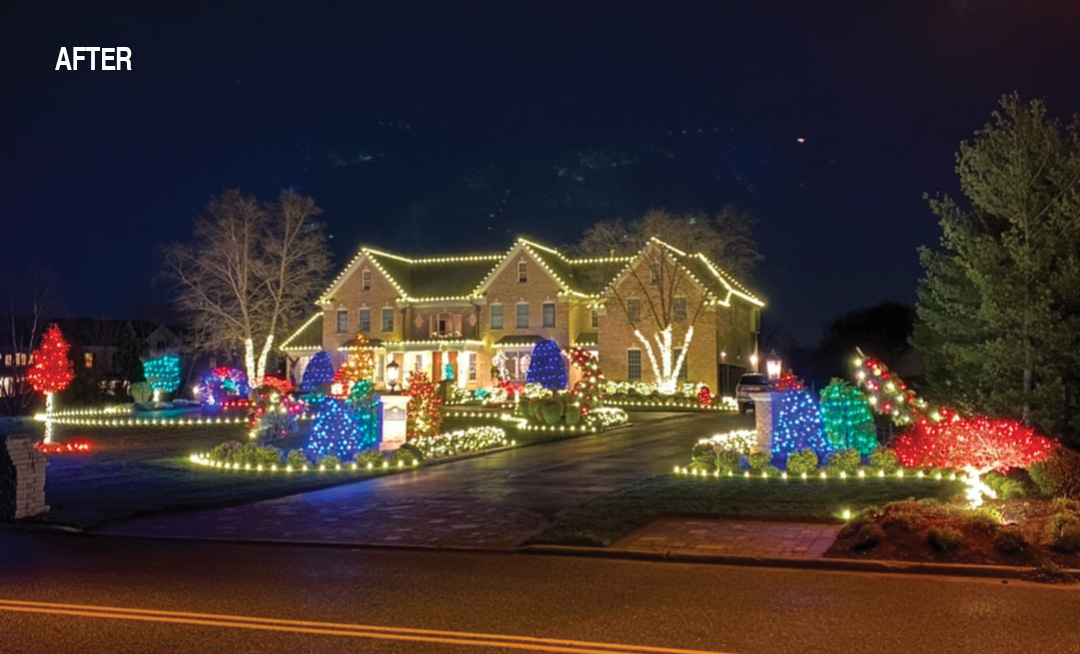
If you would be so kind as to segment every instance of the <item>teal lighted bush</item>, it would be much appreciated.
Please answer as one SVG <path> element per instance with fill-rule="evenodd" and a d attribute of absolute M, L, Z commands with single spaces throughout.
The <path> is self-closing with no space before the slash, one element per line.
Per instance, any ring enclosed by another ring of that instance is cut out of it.
<path fill-rule="evenodd" d="M 791 475 L 795 475 L 808 474 L 816 470 L 818 465 L 818 456 L 813 450 L 805 449 L 801 451 L 790 453 L 787 458 L 787 472 Z"/>

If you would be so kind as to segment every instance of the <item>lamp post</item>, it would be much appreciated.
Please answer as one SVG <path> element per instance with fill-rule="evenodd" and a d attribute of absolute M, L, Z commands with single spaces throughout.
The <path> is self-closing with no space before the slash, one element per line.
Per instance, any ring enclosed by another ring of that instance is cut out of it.
<path fill-rule="evenodd" d="M 767 375 L 770 380 L 776 380 L 780 378 L 782 371 L 782 361 L 779 355 L 773 349 L 766 359 L 766 367 Z"/>
<path fill-rule="evenodd" d="M 391 393 L 394 393 L 399 379 L 400 367 L 396 361 L 392 360 L 386 367 L 386 376 L 388 384 L 389 384 Z"/>

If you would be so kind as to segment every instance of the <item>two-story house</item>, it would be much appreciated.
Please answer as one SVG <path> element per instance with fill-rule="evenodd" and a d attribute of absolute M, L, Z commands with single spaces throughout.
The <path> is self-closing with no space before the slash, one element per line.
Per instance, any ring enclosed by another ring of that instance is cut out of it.
<path fill-rule="evenodd" d="M 423 371 L 437 381 L 450 377 L 467 390 L 491 385 L 492 365 L 499 364 L 510 379 L 525 380 L 533 345 L 551 338 L 564 347 L 581 346 L 595 351 L 608 379 L 651 379 L 651 372 L 644 360 L 625 307 L 633 307 L 638 268 L 647 265 L 654 248 L 665 248 L 686 278 L 686 298 L 676 298 L 676 310 L 684 300 L 703 309 L 691 316 L 696 330 L 687 357 L 686 378 L 704 382 L 717 391 L 722 374 L 735 375 L 756 367 L 757 333 L 761 300 L 702 255 L 688 255 L 654 239 L 639 255 L 576 259 L 522 237 L 504 254 L 411 258 L 363 247 L 318 299 L 319 310 L 279 347 L 289 360 L 290 376 L 299 381 L 309 358 L 322 348 L 331 353 L 337 366 L 357 344 L 356 333 L 363 333 L 376 358 L 376 387 L 384 388 L 386 366 L 394 360 L 405 378 L 410 371 Z M 652 327 L 639 321 L 635 326 L 651 338 Z"/>

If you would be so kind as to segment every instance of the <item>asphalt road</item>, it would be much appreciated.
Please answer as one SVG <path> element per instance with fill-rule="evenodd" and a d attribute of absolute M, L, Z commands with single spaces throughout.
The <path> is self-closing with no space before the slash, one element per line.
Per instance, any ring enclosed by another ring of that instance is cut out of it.
<path fill-rule="evenodd" d="M 143 540 L 96 536 L 0 532 L 0 652 L 26 654 L 69 652 L 147 653 L 156 652 L 273 653 L 324 652 L 627 652 L 689 650 L 750 654 L 812 654 L 820 652 L 929 653 L 1080 653 L 1080 590 L 1019 582 L 710 566 L 499 554 L 346 549 Z"/>
<path fill-rule="evenodd" d="M 109 534 L 385 545 L 413 545 L 506 548 L 515 546 L 542 529 L 557 511 L 568 508 L 642 479 L 669 472 L 674 465 L 687 463 L 692 445 L 703 436 L 752 425 L 751 417 L 720 413 L 634 413 L 631 426 L 597 434 L 503 451 L 437 466 L 246 505 L 182 515 L 150 518 L 108 527 Z M 209 470 L 205 474 L 232 474 Z"/>

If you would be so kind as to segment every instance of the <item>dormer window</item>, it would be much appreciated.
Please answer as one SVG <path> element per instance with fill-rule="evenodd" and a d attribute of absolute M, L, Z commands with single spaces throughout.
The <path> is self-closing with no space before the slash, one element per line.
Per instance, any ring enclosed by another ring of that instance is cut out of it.
<path fill-rule="evenodd" d="M 518 283 L 527 283 L 527 263 L 524 261 L 520 261 L 518 264 Z"/>
<path fill-rule="evenodd" d="M 367 291 L 371 290 L 371 269 L 364 269 L 362 272 L 362 290 Z"/>

